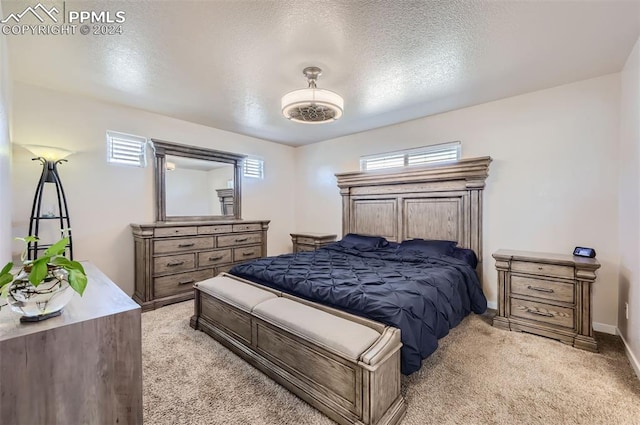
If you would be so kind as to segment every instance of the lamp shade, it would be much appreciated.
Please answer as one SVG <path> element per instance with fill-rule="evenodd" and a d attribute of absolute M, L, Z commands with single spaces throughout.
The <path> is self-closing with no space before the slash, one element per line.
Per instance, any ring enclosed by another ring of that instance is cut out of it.
<path fill-rule="evenodd" d="M 55 147 L 51 147 L 39 145 L 20 145 L 38 157 L 41 157 L 47 160 L 51 161 L 55 161 L 63 159 L 75 152 L 64 149 Z"/>
<path fill-rule="evenodd" d="M 318 89 L 316 83 L 318 77 L 322 74 L 322 70 L 317 67 L 306 67 L 303 72 L 307 79 L 308 83 L 308 88 L 296 90 L 288 93 L 283 96 L 281 102 L 281 109 L 284 117 L 292 121 L 307 124 L 320 124 L 334 121 L 338 119 L 342 116 L 344 108 L 344 100 L 339 94 L 325 89 Z"/>
<path fill-rule="evenodd" d="M 281 102 L 283 115 L 288 119 L 297 122 L 312 124 L 324 123 L 337 120 L 342 116 L 344 107 L 344 101 L 342 97 L 336 93 L 325 89 L 307 88 L 290 92 L 284 95 Z"/>

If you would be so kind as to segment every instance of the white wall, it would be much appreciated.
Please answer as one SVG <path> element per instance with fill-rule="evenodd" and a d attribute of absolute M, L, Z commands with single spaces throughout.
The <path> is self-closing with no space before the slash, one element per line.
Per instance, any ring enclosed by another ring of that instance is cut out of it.
<path fill-rule="evenodd" d="M 217 190 L 230 188 L 228 184 L 230 180 L 233 184 L 234 176 L 234 168 L 230 165 L 216 168 L 208 172 L 208 182 L 211 193 L 210 206 L 212 213 L 220 216 L 223 212 L 221 199 L 218 195 Z"/>
<path fill-rule="evenodd" d="M 0 267 L 3 267 L 6 262 L 10 260 L 11 256 L 11 196 L 12 192 L 11 181 L 11 156 L 10 133 L 11 111 L 11 102 L 10 98 L 11 88 L 10 79 L 8 73 L 8 58 L 6 37 L 0 37 Z M 2 16 L 2 8 L 0 4 L 0 16 Z"/>
<path fill-rule="evenodd" d="M 243 183 L 242 213 L 244 219 L 271 219 L 268 235 L 268 254 L 273 255 L 290 251 L 290 232 L 294 230 L 294 199 L 291 186 L 294 179 L 294 148 L 191 123 L 143 111 L 96 101 L 88 98 L 53 91 L 20 83 L 14 83 L 14 144 L 39 144 L 66 148 L 78 152 L 68 158 L 69 163 L 59 165 L 59 173 L 67 195 L 74 238 L 74 258 L 93 262 L 130 295 L 133 291 L 133 243 L 129 223 L 148 223 L 154 221 L 153 193 L 153 167 L 139 168 L 113 165 L 106 162 L 105 131 L 112 130 L 181 143 L 258 156 L 265 159 L 265 180 L 245 179 Z M 31 156 L 24 148 L 14 145 L 13 172 L 13 235 L 27 234 L 31 203 L 41 166 L 30 160 Z M 14 244 L 14 253 L 19 252 L 20 246 Z"/>
<path fill-rule="evenodd" d="M 177 167 L 172 171 L 167 171 L 165 177 L 166 213 L 169 216 L 186 216 L 190 215 L 195 216 L 220 215 L 219 201 L 217 211 L 212 211 L 213 199 L 218 200 L 214 187 L 210 185 L 209 174 L 207 171 Z"/>
<path fill-rule="evenodd" d="M 601 265 L 594 289 L 594 321 L 614 326 L 617 322 L 618 238 L 618 134 L 619 128 L 620 74 L 605 76 L 497 101 L 301 147 L 296 150 L 296 199 L 299 206 L 296 212 L 296 231 L 341 232 L 341 200 L 333 173 L 358 170 L 359 156 L 458 140 L 462 141 L 462 151 L 465 158 L 489 155 L 493 158 L 484 195 L 484 289 L 489 301 L 495 303 L 497 298 L 497 278 L 491 253 L 501 248 L 564 253 L 571 253 L 576 245 L 594 247 Z"/>
<path fill-rule="evenodd" d="M 640 375 L 640 296 L 640 140 L 640 37 L 626 62 L 621 75 L 620 169 L 619 198 L 620 272 L 619 277 L 618 327 L 631 353 L 632 362 L 636 368 L 636 372 Z M 629 303 L 629 320 L 625 314 L 625 303 Z"/>

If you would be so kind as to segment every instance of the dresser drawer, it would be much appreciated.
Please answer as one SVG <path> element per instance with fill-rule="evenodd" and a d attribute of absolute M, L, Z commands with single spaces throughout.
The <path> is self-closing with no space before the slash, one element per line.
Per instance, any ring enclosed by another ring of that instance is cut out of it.
<path fill-rule="evenodd" d="M 184 254 L 158 257 L 154 258 L 154 268 L 155 274 L 160 274 L 172 272 L 177 272 L 191 270 L 195 268 L 195 256 L 194 252 L 189 254 Z"/>
<path fill-rule="evenodd" d="M 512 275 L 511 280 L 511 293 L 516 294 L 541 298 L 569 303 L 574 303 L 574 285 L 570 283 L 540 279 L 529 277 L 516 275 Z"/>
<path fill-rule="evenodd" d="M 253 231 L 257 231 L 262 229 L 262 225 L 259 223 L 255 223 L 251 224 L 234 224 L 233 226 L 233 230 L 234 232 Z"/>
<path fill-rule="evenodd" d="M 262 239 L 261 233 L 246 233 L 244 234 L 226 235 L 217 237 L 217 247 L 223 247 L 261 243 Z"/>
<path fill-rule="evenodd" d="M 180 273 L 168 276 L 160 277 L 154 279 L 154 297 L 163 297 L 193 291 L 192 285 L 197 282 L 210 278 L 214 276 L 214 269 L 205 269 L 207 270 L 202 270 L 185 273 Z"/>
<path fill-rule="evenodd" d="M 232 252 L 230 248 L 225 250 L 221 250 L 204 252 L 198 253 L 198 267 L 204 267 L 212 265 L 224 264 L 232 262 Z"/>
<path fill-rule="evenodd" d="M 154 229 L 154 236 L 157 237 L 182 236 L 193 236 L 197 234 L 197 227 L 193 226 L 187 227 L 162 227 Z"/>
<path fill-rule="evenodd" d="M 539 302 L 510 298 L 511 316 L 554 325 L 572 329 L 575 329 L 574 310 L 571 308 L 555 306 Z"/>
<path fill-rule="evenodd" d="M 215 268 L 215 273 L 216 275 L 221 273 L 224 272 L 229 272 L 229 271 L 233 266 L 233 264 L 229 264 L 225 265 L 219 266 Z"/>
<path fill-rule="evenodd" d="M 232 232 L 232 225 L 213 225 L 209 226 L 199 226 L 197 231 L 199 235 L 208 234 L 228 233 Z"/>
<path fill-rule="evenodd" d="M 240 262 L 252 259 L 261 257 L 262 250 L 261 246 L 251 246 L 253 247 L 236 248 L 232 251 L 234 251 L 233 257 L 234 255 L 234 262 Z"/>
<path fill-rule="evenodd" d="M 214 237 L 203 238 L 173 239 L 159 240 L 154 240 L 154 254 L 171 253 L 176 253 L 184 251 L 207 249 L 212 249 L 214 246 Z"/>
<path fill-rule="evenodd" d="M 511 261 L 511 270 L 514 272 L 518 272 L 539 275 L 544 275 L 561 277 L 570 279 L 574 279 L 574 268 L 569 266 L 557 265 L 540 263 L 519 261 Z"/>

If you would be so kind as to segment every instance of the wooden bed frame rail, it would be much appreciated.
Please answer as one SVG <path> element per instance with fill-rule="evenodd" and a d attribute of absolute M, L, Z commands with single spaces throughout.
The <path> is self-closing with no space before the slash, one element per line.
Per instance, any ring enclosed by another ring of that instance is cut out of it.
<path fill-rule="evenodd" d="M 373 321 L 264 287 L 234 276 L 222 274 L 221 275 L 302 304 L 372 329 L 380 334 L 377 340 L 354 361 L 331 347 L 320 345 L 304 335 L 304 331 L 296 330 L 272 322 L 256 313 L 249 313 L 228 301 L 195 288 L 195 310 L 190 324 L 194 329 L 203 331 L 299 397 L 338 423 L 346 425 L 394 425 L 400 422 L 406 411 L 406 404 L 401 392 L 400 353 L 400 330 Z"/>

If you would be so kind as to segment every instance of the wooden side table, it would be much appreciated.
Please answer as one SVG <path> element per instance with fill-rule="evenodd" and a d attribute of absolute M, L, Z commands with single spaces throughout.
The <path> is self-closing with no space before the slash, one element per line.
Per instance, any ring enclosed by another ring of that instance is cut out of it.
<path fill-rule="evenodd" d="M 290 235 L 292 239 L 294 253 L 305 251 L 313 251 L 319 248 L 335 241 L 337 236 L 334 234 L 310 233 L 291 233 Z"/>
<path fill-rule="evenodd" d="M 600 266 L 598 260 L 570 255 L 507 250 L 499 250 L 493 254 L 498 272 L 498 313 L 493 320 L 493 326 L 514 331 L 522 331 L 556 339 L 562 342 L 585 350 L 597 352 L 597 344 L 592 330 L 591 287 L 596 278 L 595 272 Z"/>
<path fill-rule="evenodd" d="M 2 423 L 17 425 L 50 424 L 101 424 L 142 425 L 143 412 L 142 405 L 141 308 L 93 264 L 83 263 L 89 281 L 82 298 L 77 293 L 65 307 L 61 315 L 41 322 L 21 323 L 19 315 L 4 306 L 0 312 L 0 416 Z"/>

